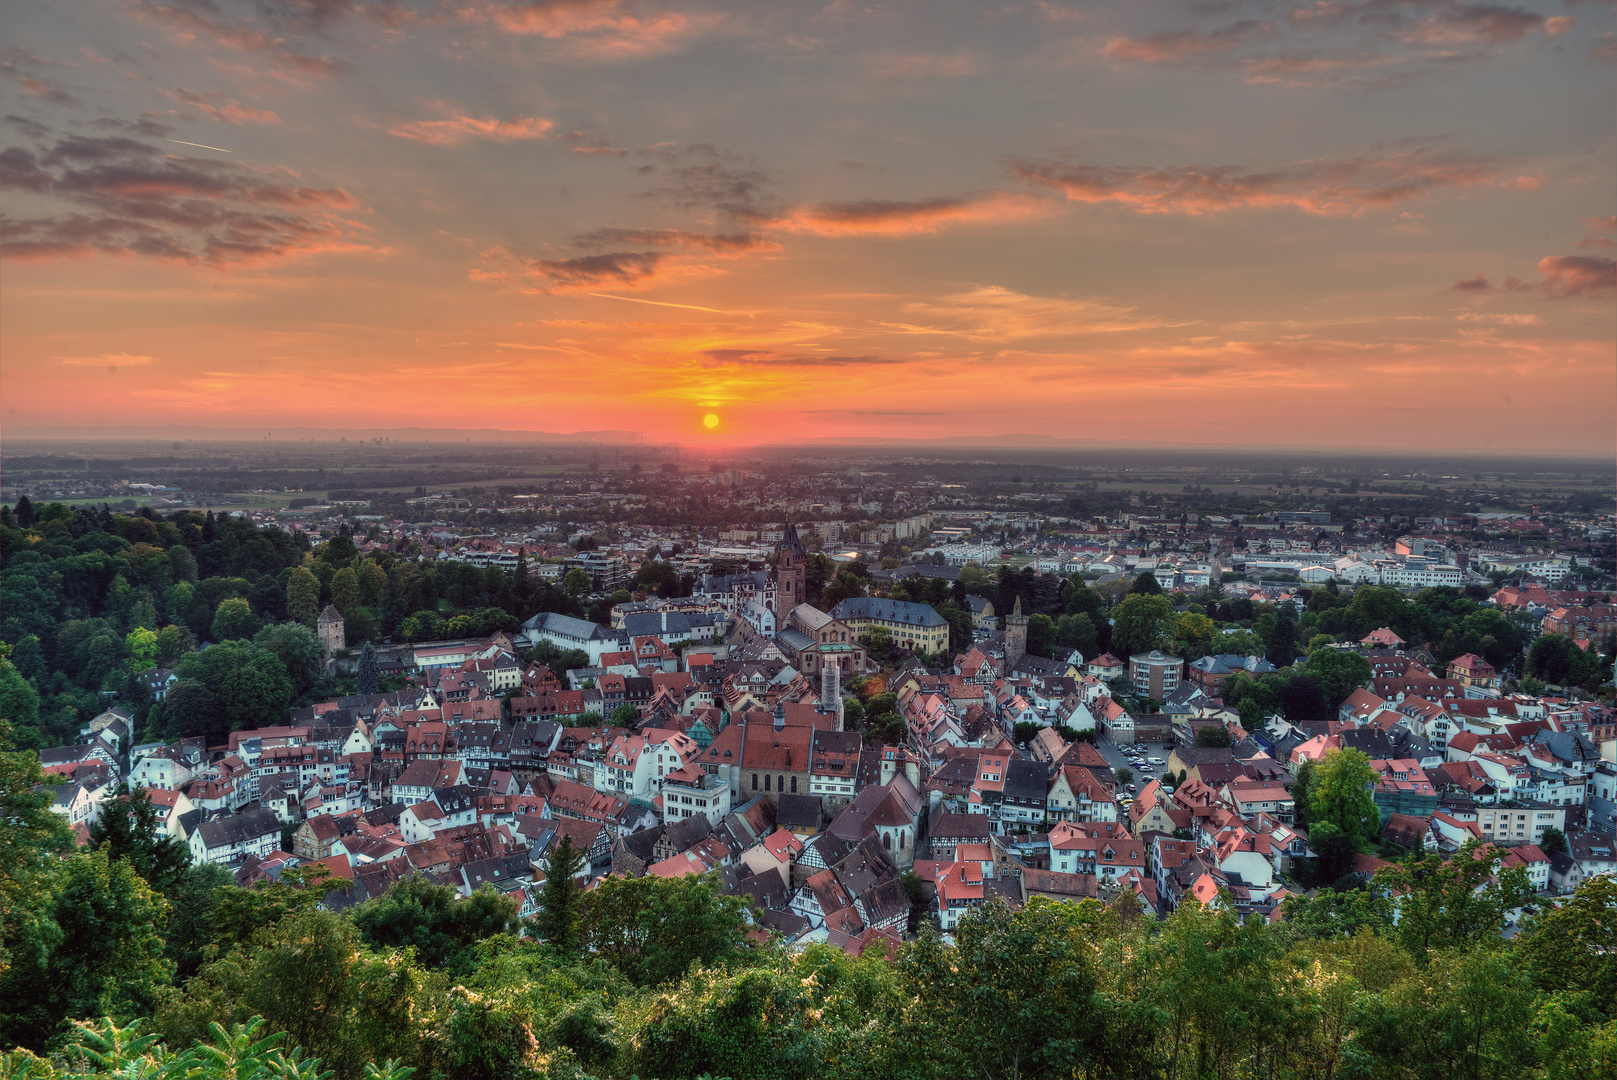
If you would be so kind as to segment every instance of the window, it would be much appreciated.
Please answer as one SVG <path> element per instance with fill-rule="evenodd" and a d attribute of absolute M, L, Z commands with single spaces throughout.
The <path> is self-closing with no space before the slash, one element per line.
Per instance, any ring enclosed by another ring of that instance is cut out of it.
<path fill-rule="evenodd" d="M 755 791 L 758 790 L 758 777 L 756 773 L 751 777 L 751 789 Z"/>

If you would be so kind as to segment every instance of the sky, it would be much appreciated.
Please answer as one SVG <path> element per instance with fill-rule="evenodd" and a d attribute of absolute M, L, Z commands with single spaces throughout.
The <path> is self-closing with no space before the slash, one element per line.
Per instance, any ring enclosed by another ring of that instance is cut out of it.
<path fill-rule="evenodd" d="M 1026 433 L 1069 439 L 1403 451 L 1530 449 L 1612 457 L 1617 439 L 1617 11 L 1612 4 L 1357 0 L 1053 3 L 698 3 L 285 0 L 0 0 L 0 432 L 117 425 L 634 431 L 649 441 L 725 445 L 831 437 L 925 438 Z"/>

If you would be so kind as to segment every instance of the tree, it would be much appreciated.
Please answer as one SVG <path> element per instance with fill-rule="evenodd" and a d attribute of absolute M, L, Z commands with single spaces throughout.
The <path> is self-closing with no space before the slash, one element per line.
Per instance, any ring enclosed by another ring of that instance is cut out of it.
<path fill-rule="evenodd" d="M 109 859 L 127 861 L 147 884 L 164 895 L 173 890 L 191 863 L 190 849 L 186 844 L 168 834 L 147 790 L 138 786 L 131 793 L 124 784 L 118 798 L 104 804 L 100 816 L 89 828 L 89 846 L 91 850 L 105 850 Z"/>
<path fill-rule="evenodd" d="M 57 866 L 56 854 L 71 848 L 75 842 L 64 818 L 51 809 L 55 797 L 45 782 L 37 753 L 13 750 L 10 718 L 0 718 L 0 819 L 6 823 L 0 830 L 0 980 L 4 977 L 19 949 L 25 954 L 42 947 L 54 930 L 39 898 L 48 894 Z"/>
<path fill-rule="evenodd" d="M 1402 865 L 1384 867 L 1375 874 L 1373 887 L 1401 897 L 1397 933 L 1399 942 L 1419 967 L 1427 965 L 1436 950 L 1472 950 L 1492 943 L 1504 927 L 1507 914 L 1531 901 L 1535 894 L 1524 867 L 1500 868 L 1502 851 L 1480 841 L 1470 840 L 1449 860 L 1434 851 Z"/>
<path fill-rule="evenodd" d="M 579 891 L 575 878 L 587 868 L 587 854 L 575 847 L 569 834 L 564 833 L 547 854 L 545 865 L 545 881 L 541 897 L 541 911 L 529 922 L 533 933 L 566 957 L 578 956 L 581 944 Z"/>
<path fill-rule="evenodd" d="M 1054 655 L 1056 639 L 1056 624 L 1050 616 L 1042 614 L 1034 614 L 1029 617 L 1027 628 L 1027 651 L 1036 656 L 1050 658 Z"/>
<path fill-rule="evenodd" d="M 214 642 L 251 639 L 259 630 L 261 622 L 251 609 L 247 601 L 239 598 L 228 598 L 221 601 L 216 610 L 210 629 L 210 636 Z"/>
<path fill-rule="evenodd" d="M 288 618 L 311 626 L 314 622 L 319 610 L 320 582 L 307 567 L 300 566 L 293 569 L 286 586 Z"/>
<path fill-rule="evenodd" d="M 628 728 L 632 726 L 639 717 L 639 709 L 631 703 L 625 703 L 616 708 L 611 715 L 610 722 L 612 726 Z"/>
<path fill-rule="evenodd" d="M 1163 648 L 1170 642 L 1174 618 L 1172 601 L 1165 596 L 1132 594 L 1123 599 L 1113 611 L 1112 651 L 1125 658 L 1135 654 Z"/>
<path fill-rule="evenodd" d="M 300 695 L 310 689 L 320 679 L 325 658 L 323 645 L 314 631 L 303 625 L 294 623 L 285 623 L 266 627 L 258 632 L 253 639 L 254 645 L 279 659 L 292 683 L 295 695 Z"/>
<path fill-rule="evenodd" d="M 354 613 L 360 605 L 360 589 L 358 575 L 352 567 L 344 566 L 333 575 L 330 587 L 331 603 L 344 617 Z"/>
<path fill-rule="evenodd" d="M 1157 580 L 1154 573 L 1148 572 L 1142 572 L 1134 578 L 1129 588 L 1130 595 L 1145 595 L 1149 596 L 1160 595 L 1162 591 L 1160 584 Z"/>
<path fill-rule="evenodd" d="M 1569 849 L 1567 839 L 1563 831 L 1553 827 L 1545 829 L 1542 838 L 1537 846 L 1547 856 L 1559 853 L 1567 853 Z"/>
<path fill-rule="evenodd" d="M 69 1020 L 109 1016 L 125 1019 L 152 1013 L 159 990 L 171 983 L 174 967 L 163 955 L 168 905 L 139 876 L 128 861 L 109 859 L 106 849 L 73 854 L 62 860 L 50 897 L 46 902 L 48 935 L 33 948 L 15 955 L 12 966 L 0 980 L 0 1041 L 38 1048 L 64 1031 Z"/>
<path fill-rule="evenodd" d="M 1294 816 L 1298 826 L 1306 828 L 1308 824 L 1316 766 L 1315 760 L 1308 758 L 1299 764 L 1290 793 L 1294 804 Z"/>
<path fill-rule="evenodd" d="M 569 597 L 576 599 L 586 595 L 592 590 L 592 584 L 589 573 L 581 567 L 575 567 L 567 572 L 561 583 L 562 591 Z"/>
<path fill-rule="evenodd" d="M 1518 957 L 1536 987 L 1546 994 L 1559 994 L 1584 1020 L 1608 1021 L 1617 1015 L 1617 880 L 1602 874 L 1583 883 L 1572 897 L 1528 920 L 1518 940 Z"/>
<path fill-rule="evenodd" d="M 1296 656 L 1296 623 L 1290 612 L 1289 606 L 1283 606 L 1273 625 L 1265 636 L 1266 658 L 1277 667 L 1282 668 L 1291 665 Z"/>
<path fill-rule="evenodd" d="M 1222 725 L 1208 725 L 1197 730 L 1195 740 L 1196 747 L 1213 748 L 1220 748 L 1232 746 L 1231 733 Z"/>
<path fill-rule="evenodd" d="M 1133 782 L 1134 776 L 1132 770 L 1126 767 L 1120 767 L 1115 774 L 1118 785 L 1127 785 Z"/>
<path fill-rule="evenodd" d="M 1576 685 L 1589 681 L 1599 669 L 1597 658 L 1578 647 L 1566 634 L 1545 634 L 1534 641 L 1527 658 L 1526 674 L 1551 684 L 1565 686 Z"/>
<path fill-rule="evenodd" d="M 1111 1032 L 1096 997 L 1097 975 L 1087 909 L 1035 897 L 1015 911 L 996 900 L 974 911 L 959 921 L 955 946 L 946 946 L 935 934 L 924 934 L 898 961 L 898 974 L 904 994 L 916 1002 L 904 1020 L 918 1030 L 939 1075 L 989 1077 L 1064 1077 L 1087 1074 L 1094 1068 Z"/>
<path fill-rule="evenodd" d="M 158 636 L 155 631 L 142 627 L 136 627 L 125 636 L 125 647 L 130 659 L 131 671 L 138 673 L 146 671 L 156 666 L 156 659 L 159 649 Z"/>
<path fill-rule="evenodd" d="M 361 648 L 356 675 L 356 693 L 360 695 L 373 695 L 379 692 L 380 679 L 378 666 L 374 649 L 370 641 L 366 641 Z"/>
<path fill-rule="evenodd" d="M 646 986 L 667 981 L 685 971 L 693 962 L 716 967 L 740 959 L 749 946 L 748 900 L 721 894 L 709 875 L 690 875 L 669 879 L 650 876 L 631 879 L 609 877 L 579 899 L 579 928 L 584 946 L 614 963 L 635 985 Z"/>
<path fill-rule="evenodd" d="M 1334 711 L 1356 689 L 1368 683 L 1373 675 L 1369 661 L 1357 652 L 1326 647 L 1317 647 L 1310 652 L 1302 670 L 1318 684 L 1326 706 Z"/>
<path fill-rule="evenodd" d="M 476 968 L 473 946 L 489 937 L 506 936 L 514 938 L 521 925 L 517 901 L 485 885 L 463 900 L 453 887 L 434 883 L 423 876 L 414 876 L 394 883 L 383 895 L 358 906 L 351 917 L 366 944 L 379 949 L 413 948 L 422 965 L 443 970 L 462 978 Z"/>
<path fill-rule="evenodd" d="M 1310 820 L 1317 824 L 1329 823 L 1342 831 L 1356 847 L 1360 847 L 1378 832 L 1380 816 L 1370 791 L 1380 778 L 1362 751 L 1350 748 L 1328 751 L 1316 766 L 1310 792 Z"/>
<path fill-rule="evenodd" d="M 1336 713 L 1327 705 L 1323 692 L 1313 678 L 1305 674 L 1297 674 L 1285 683 L 1280 692 L 1280 704 L 1286 718 L 1293 723 L 1302 723 L 1322 721 L 1332 719 Z"/>
<path fill-rule="evenodd" d="M 1057 620 L 1057 643 L 1065 649 L 1077 650 L 1083 657 L 1092 658 L 1098 655 L 1100 650 L 1097 626 L 1091 616 L 1087 613 L 1061 615 Z"/>

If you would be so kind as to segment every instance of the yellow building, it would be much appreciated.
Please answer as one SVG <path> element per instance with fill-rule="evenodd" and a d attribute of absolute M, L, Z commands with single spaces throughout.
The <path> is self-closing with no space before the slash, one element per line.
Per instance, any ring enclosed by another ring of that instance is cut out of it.
<path fill-rule="evenodd" d="M 863 634 L 878 628 L 886 630 L 897 645 L 909 649 L 935 653 L 947 650 L 950 644 L 950 625 L 931 605 L 869 597 L 843 599 L 831 612 L 832 616 L 854 629 L 856 633 Z"/>

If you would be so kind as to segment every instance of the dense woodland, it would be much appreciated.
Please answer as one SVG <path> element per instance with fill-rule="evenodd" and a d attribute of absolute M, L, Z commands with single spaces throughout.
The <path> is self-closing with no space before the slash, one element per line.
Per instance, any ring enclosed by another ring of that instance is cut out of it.
<path fill-rule="evenodd" d="M 1431 856 L 1380 871 L 1370 888 L 1289 901 L 1284 922 L 1240 921 L 1225 906 L 1188 903 L 1158 923 L 1125 898 L 1108 907 L 1034 900 L 1018 911 L 993 902 L 963 920 L 952 943 L 931 934 L 854 958 L 829 945 L 789 951 L 753 930 L 746 902 L 719 894 L 707 877 L 612 879 L 581 893 L 572 876 L 580 861 L 566 842 L 551 850 L 540 918 L 521 923 L 515 901 L 485 889 L 466 901 L 420 878 L 401 881 L 388 894 L 338 913 L 320 904 L 330 883 L 305 870 L 245 890 L 217 866 L 189 866 L 184 847 L 152 838 L 149 804 L 138 798 L 95 830 L 89 850 L 77 851 L 39 793 L 33 755 L 7 752 L 0 761 L 0 803 L 11 827 L 0 841 L 0 1043 L 15 1048 L 0 1061 L 0 1076 L 307 1077 L 473 1080 L 518 1077 L 845 1077 L 1326 1078 L 1598 1080 L 1617 1071 L 1617 882 L 1599 877 L 1556 909 L 1530 914 L 1511 941 L 1499 933 L 1527 888 L 1522 875 L 1465 853 L 1448 865 Z"/>

